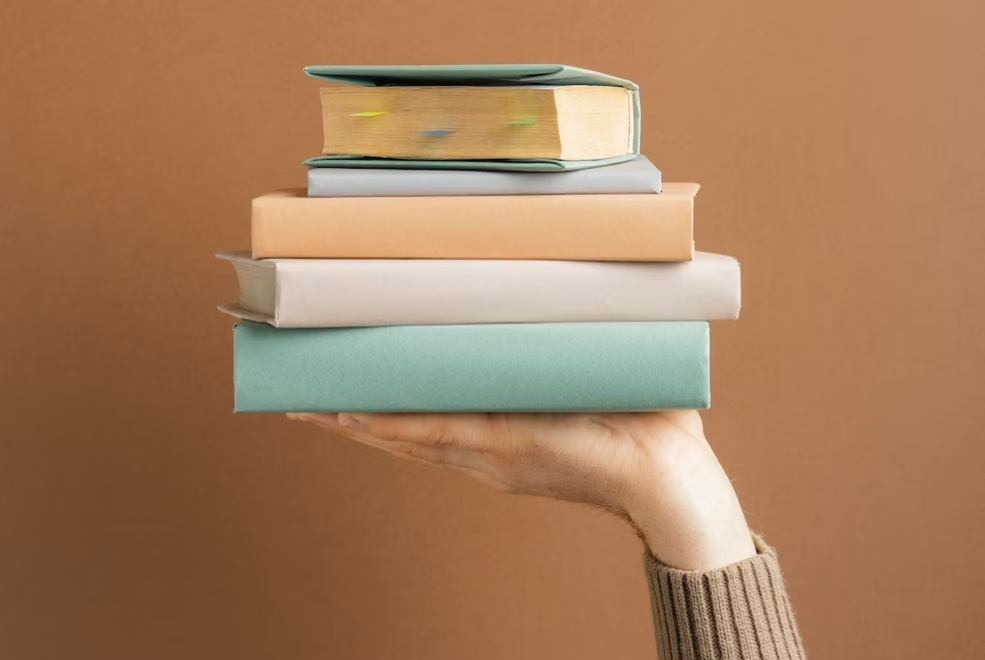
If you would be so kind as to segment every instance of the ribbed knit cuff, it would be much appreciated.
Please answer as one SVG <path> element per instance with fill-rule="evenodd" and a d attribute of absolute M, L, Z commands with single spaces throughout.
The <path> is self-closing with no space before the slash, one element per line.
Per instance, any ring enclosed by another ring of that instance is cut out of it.
<path fill-rule="evenodd" d="M 807 660 L 782 578 L 775 551 L 757 536 L 752 535 L 759 555 L 713 571 L 684 571 L 664 566 L 647 551 L 645 565 L 650 588 L 658 650 L 660 660 Z"/>

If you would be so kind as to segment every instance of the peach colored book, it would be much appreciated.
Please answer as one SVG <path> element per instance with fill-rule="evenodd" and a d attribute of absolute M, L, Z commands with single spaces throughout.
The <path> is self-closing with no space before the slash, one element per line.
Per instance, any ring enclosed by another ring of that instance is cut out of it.
<path fill-rule="evenodd" d="M 622 261 L 687 261 L 693 258 L 693 200 L 699 186 L 691 183 L 664 183 L 662 194 L 433 197 L 390 197 L 308 198 L 303 189 L 279 191 L 254 199 L 252 215 L 252 250 L 254 258 L 355 258 L 524 259 Z"/>

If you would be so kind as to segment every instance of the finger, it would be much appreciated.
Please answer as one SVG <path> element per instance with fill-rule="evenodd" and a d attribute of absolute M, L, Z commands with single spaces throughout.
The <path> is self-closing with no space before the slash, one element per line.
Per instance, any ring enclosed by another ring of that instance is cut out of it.
<path fill-rule="evenodd" d="M 506 492 L 510 490 L 506 484 L 492 475 L 488 465 L 481 456 L 469 451 L 451 447 L 432 447 L 419 444 L 387 441 L 363 434 L 358 434 L 363 437 L 346 435 L 361 444 L 380 450 L 395 458 L 442 468 L 462 473 L 498 491 Z"/>
<path fill-rule="evenodd" d="M 480 451 L 489 449 L 494 443 L 497 430 L 496 416 L 485 414 L 433 414 L 411 413 L 389 414 L 343 413 L 338 416 L 338 423 L 351 430 L 370 434 L 387 441 L 407 442 L 435 447 L 455 447 Z"/>
<path fill-rule="evenodd" d="M 368 429 L 357 430 L 351 427 L 340 424 L 336 415 L 308 413 L 295 416 L 291 418 L 310 422 L 333 433 L 339 434 L 371 447 L 382 450 L 392 455 L 417 461 L 463 468 L 483 473 L 488 471 L 488 465 L 483 456 L 472 450 L 451 445 L 431 445 L 398 440 L 387 440 L 370 433 Z"/>
<path fill-rule="evenodd" d="M 372 447 L 399 459 L 446 469 L 464 474 L 500 492 L 509 492 L 510 488 L 502 481 L 493 476 L 488 470 L 488 466 L 481 457 L 467 450 L 447 447 L 431 447 L 419 444 L 387 441 L 362 434 L 361 438 L 354 435 L 346 435 L 362 445 Z"/>
<path fill-rule="evenodd" d="M 365 432 L 341 425 L 338 421 L 338 416 L 334 414 L 305 413 L 296 415 L 291 418 L 309 422 L 321 428 L 350 439 L 366 446 L 381 450 L 396 457 L 424 463 L 441 464 L 447 463 L 441 452 L 441 448 L 422 447 L 410 448 L 409 443 L 393 442 L 388 442 Z"/>

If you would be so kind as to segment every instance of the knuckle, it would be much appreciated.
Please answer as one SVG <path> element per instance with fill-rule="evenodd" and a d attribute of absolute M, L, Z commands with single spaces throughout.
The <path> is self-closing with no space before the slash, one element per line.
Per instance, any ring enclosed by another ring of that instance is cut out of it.
<path fill-rule="evenodd" d="M 509 414 L 500 413 L 487 416 L 487 424 L 478 443 L 482 446 L 476 447 L 486 452 L 509 458 L 514 457 L 524 449 L 523 434 L 516 432 Z"/>

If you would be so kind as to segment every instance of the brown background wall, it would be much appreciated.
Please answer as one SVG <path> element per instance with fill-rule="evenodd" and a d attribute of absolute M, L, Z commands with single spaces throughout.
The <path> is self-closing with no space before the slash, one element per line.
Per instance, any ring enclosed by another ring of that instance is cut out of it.
<path fill-rule="evenodd" d="M 645 151 L 669 179 L 701 182 L 696 229 L 699 248 L 736 255 L 744 267 L 743 320 L 714 326 L 714 408 L 704 419 L 755 526 L 779 548 L 812 658 L 973 658 L 985 644 L 983 621 L 985 311 L 985 48 L 983 3 L 946 1 L 703 3 L 603 0 L 447 1 L 7 0 L 0 5 L 0 297 L 5 317 L 0 325 L 0 659 L 56 658 L 311 659 L 320 658 L 653 658 L 654 652 L 639 544 L 626 528 L 602 514 L 574 506 L 498 495 L 455 475 L 390 460 L 275 416 L 231 416 L 231 322 L 213 309 L 234 296 L 234 275 L 212 252 L 247 245 L 249 199 L 273 188 L 303 184 L 301 161 L 320 147 L 318 85 L 299 70 L 313 63 L 565 62 L 630 78 L 643 88 Z"/>

